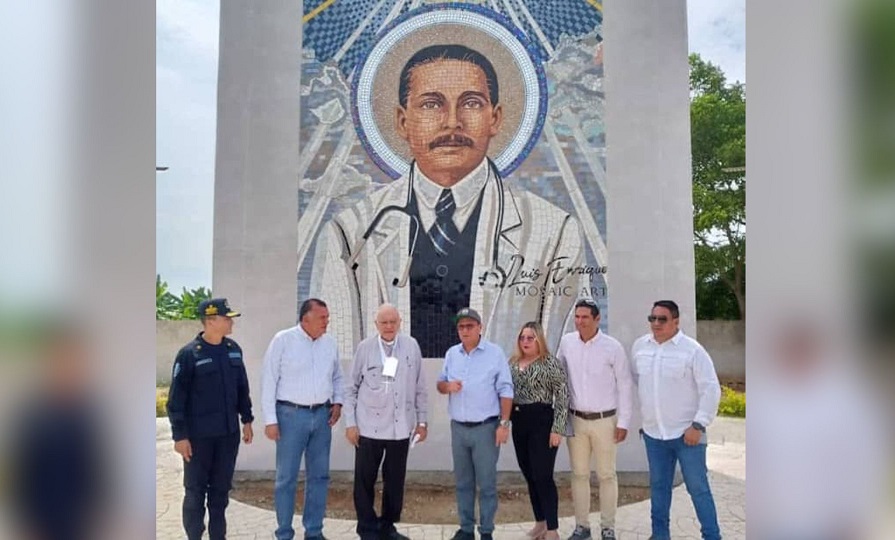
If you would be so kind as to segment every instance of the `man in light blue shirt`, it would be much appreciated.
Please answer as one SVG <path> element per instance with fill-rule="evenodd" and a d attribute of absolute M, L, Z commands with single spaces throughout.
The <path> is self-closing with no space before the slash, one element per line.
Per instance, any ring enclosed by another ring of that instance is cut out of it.
<path fill-rule="evenodd" d="M 336 341 L 325 333 L 329 322 L 329 314 L 326 304 L 318 299 L 309 299 L 302 303 L 299 312 L 300 325 L 278 332 L 273 338 L 265 355 L 262 376 L 262 407 L 266 436 L 276 442 L 275 507 L 278 525 L 276 539 L 291 540 L 296 535 L 292 526 L 294 512 L 297 478 L 303 453 L 305 457 L 306 480 L 304 510 L 301 516 L 306 539 L 325 540 L 322 531 L 329 481 L 329 468 L 332 428 L 340 419 L 344 390 Z"/>
<path fill-rule="evenodd" d="M 462 308 L 455 317 L 460 343 L 449 348 L 445 355 L 444 366 L 437 383 L 437 391 L 449 395 L 448 410 L 451 421 L 452 451 L 460 527 L 451 540 L 475 540 L 475 496 L 477 486 L 479 491 L 480 522 L 479 529 L 481 540 L 492 540 L 495 513 L 498 505 L 496 479 L 500 446 L 508 440 L 513 394 L 513 385 L 506 354 L 498 346 L 481 338 L 481 316 L 474 309 Z"/>

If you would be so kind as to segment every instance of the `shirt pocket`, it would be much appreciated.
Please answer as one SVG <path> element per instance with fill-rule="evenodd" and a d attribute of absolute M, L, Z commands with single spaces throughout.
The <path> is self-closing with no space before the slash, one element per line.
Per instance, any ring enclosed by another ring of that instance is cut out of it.
<path fill-rule="evenodd" d="M 200 359 L 196 361 L 194 369 L 194 377 L 203 380 L 209 377 L 213 377 L 219 375 L 219 371 L 215 361 L 209 357 L 204 359 Z"/>
<path fill-rule="evenodd" d="M 651 353 L 641 352 L 636 355 L 634 359 L 635 372 L 639 376 L 647 376 L 651 374 L 653 370 L 654 358 Z"/>
<path fill-rule="evenodd" d="M 229 353 L 229 364 L 232 370 L 238 370 L 237 373 L 240 373 L 243 367 L 243 361 L 242 357 L 240 353 Z"/>
<path fill-rule="evenodd" d="M 364 373 L 363 380 L 358 392 L 358 405 L 378 409 L 386 407 L 388 403 L 388 386 L 384 382 L 382 373 L 380 367 L 372 367 Z"/>
<path fill-rule="evenodd" d="M 665 354 L 661 359 L 661 374 L 662 378 L 676 380 L 686 378 L 691 369 L 691 364 L 688 357 L 684 354 L 677 353 Z"/>

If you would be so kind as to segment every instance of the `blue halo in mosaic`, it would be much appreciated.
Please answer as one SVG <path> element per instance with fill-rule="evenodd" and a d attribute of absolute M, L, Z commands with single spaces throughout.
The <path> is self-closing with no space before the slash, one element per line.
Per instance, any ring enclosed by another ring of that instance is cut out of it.
<path fill-rule="evenodd" d="M 547 95 L 546 78 L 540 54 L 535 44 L 505 16 L 488 8 L 472 4 L 445 3 L 425 6 L 404 13 L 382 30 L 360 62 L 354 73 L 351 101 L 352 116 L 358 137 L 367 153 L 380 169 L 392 178 L 398 178 L 409 171 L 409 163 L 389 143 L 378 126 L 373 109 L 373 89 L 375 76 L 383 61 L 392 49 L 413 33 L 442 24 L 460 25 L 484 33 L 504 46 L 515 61 L 521 77 L 523 97 L 523 109 L 518 127 L 507 144 L 493 160 L 502 175 L 507 175 L 520 166 L 537 142 L 543 129 L 547 110 Z"/>

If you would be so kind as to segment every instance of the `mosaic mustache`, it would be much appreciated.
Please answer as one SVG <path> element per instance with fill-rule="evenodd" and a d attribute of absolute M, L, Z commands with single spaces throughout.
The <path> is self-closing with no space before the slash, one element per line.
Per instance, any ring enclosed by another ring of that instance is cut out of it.
<path fill-rule="evenodd" d="M 472 139 L 460 134 L 451 134 L 439 137 L 429 143 L 428 148 L 431 150 L 440 147 L 473 147 L 474 143 Z"/>

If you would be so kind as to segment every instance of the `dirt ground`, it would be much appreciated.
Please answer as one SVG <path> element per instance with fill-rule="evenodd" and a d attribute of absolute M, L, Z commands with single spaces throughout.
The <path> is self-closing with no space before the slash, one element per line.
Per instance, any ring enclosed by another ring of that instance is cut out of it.
<path fill-rule="evenodd" d="M 425 484 L 408 482 L 405 491 L 405 498 L 401 521 L 406 524 L 457 524 L 455 492 L 452 484 Z M 533 517 L 526 486 L 520 483 L 499 485 L 499 504 L 495 522 L 502 523 L 533 521 Z M 273 511 L 273 480 L 236 479 L 231 497 L 244 503 Z M 330 484 L 326 513 L 327 518 L 356 519 L 352 495 L 352 485 L 350 481 L 333 479 Z M 649 489 L 645 487 L 631 487 L 619 486 L 619 506 L 649 499 Z M 568 478 L 557 480 L 559 495 L 559 516 L 574 515 Z M 296 500 L 296 512 L 300 513 L 303 506 L 303 483 L 301 481 Z M 592 511 L 598 511 L 598 490 L 595 484 L 592 489 Z M 381 496 L 381 483 L 377 495 L 377 512 Z"/>

